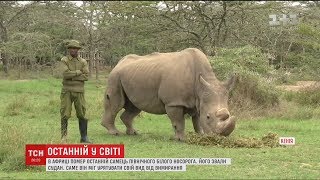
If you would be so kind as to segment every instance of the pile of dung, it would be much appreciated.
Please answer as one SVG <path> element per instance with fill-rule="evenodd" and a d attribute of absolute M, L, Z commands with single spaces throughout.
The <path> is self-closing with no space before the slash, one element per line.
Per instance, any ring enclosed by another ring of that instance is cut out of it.
<path fill-rule="evenodd" d="M 261 139 L 244 137 L 227 137 L 216 134 L 207 134 L 203 135 L 195 133 L 189 133 L 187 136 L 187 143 L 205 146 L 211 145 L 212 146 L 224 147 L 233 148 L 251 148 L 272 147 L 280 147 L 279 140 L 279 136 L 275 133 L 273 133 L 269 132 L 268 134 L 263 136 Z"/>

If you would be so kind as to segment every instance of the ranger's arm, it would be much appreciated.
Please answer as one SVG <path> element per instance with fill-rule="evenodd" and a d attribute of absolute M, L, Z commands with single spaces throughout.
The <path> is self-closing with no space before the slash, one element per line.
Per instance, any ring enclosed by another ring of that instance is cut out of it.
<path fill-rule="evenodd" d="M 89 72 L 88 65 L 86 60 L 83 60 L 83 64 L 84 64 L 82 69 L 81 70 L 82 74 L 78 76 L 73 77 L 72 80 L 84 81 L 88 81 L 88 76 Z"/>
<path fill-rule="evenodd" d="M 69 69 L 65 61 L 63 60 L 62 59 L 60 63 L 61 65 L 62 74 L 64 79 L 73 79 L 71 78 L 76 77 L 82 74 L 83 73 L 79 70 L 73 71 L 69 70 Z"/>

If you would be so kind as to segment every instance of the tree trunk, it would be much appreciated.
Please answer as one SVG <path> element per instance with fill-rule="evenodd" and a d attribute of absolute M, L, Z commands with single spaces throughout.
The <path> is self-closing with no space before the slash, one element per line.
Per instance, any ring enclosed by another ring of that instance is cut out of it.
<path fill-rule="evenodd" d="M 21 71 L 22 61 L 23 59 L 18 58 L 19 63 L 18 74 L 18 79 L 21 79 Z"/>
<path fill-rule="evenodd" d="M 96 75 L 96 80 L 100 79 L 99 78 L 99 69 L 100 67 L 99 62 L 99 58 L 98 54 L 99 53 L 95 54 L 95 61 Z"/>
<path fill-rule="evenodd" d="M 92 44 L 90 42 L 90 37 L 89 39 L 89 77 L 92 77 L 93 65 L 92 48 Z"/>
<path fill-rule="evenodd" d="M 8 73 L 8 69 L 9 71 L 8 64 L 9 64 L 8 61 L 7 56 L 4 52 L 2 55 L 3 69 L 3 70 L 7 75 Z"/>
<path fill-rule="evenodd" d="M 90 11 L 89 22 L 89 40 L 88 38 L 89 42 L 89 77 L 92 77 L 93 67 L 93 49 L 94 51 L 93 46 L 92 30 L 93 28 L 93 12 L 92 7 Z M 92 1 L 90 1 L 90 6 L 92 5 Z"/>
<path fill-rule="evenodd" d="M 1 21 L 0 24 L 1 22 L 0 27 L 1 36 L 0 39 L 1 40 L 0 43 L 4 43 L 8 41 L 8 36 L 6 27 L 4 27 L 4 26 Z M 8 68 L 9 63 L 7 54 L 4 52 L 2 52 L 2 59 L 3 65 L 3 69 L 6 74 L 8 74 L 9 66 Z"/>

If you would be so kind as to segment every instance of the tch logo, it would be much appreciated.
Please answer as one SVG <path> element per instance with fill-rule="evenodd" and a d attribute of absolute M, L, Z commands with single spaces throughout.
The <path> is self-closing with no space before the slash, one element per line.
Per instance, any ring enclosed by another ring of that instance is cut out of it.
<path fill-rule="evenodd" d="M 295 145 L 295 138 L 293 137 L 280 137 L 279 140 L 279 144 L 282 145 Z"/>

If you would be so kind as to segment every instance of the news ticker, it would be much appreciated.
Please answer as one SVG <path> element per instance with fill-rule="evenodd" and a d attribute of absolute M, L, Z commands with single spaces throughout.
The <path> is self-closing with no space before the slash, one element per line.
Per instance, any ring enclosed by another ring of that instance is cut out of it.
<path fill-rule="evenodd" d="M 25 159 L 26 165 L 45 165 L 47 171 L 186 171 L 186 165 L 231 165 L 231 158 L 124 158 L 124 144 L 48 144 L 26 144 Z M 279 144 L 284 145 L 295 145 L 296 142 L 294 137 L 279 137 Z"/>
<path fill-rule="evenodd" d="M 187 165 L 231 165 L 231 158 L 46 158 L 46 171 L 186 171 Z"/>
<path fill-rule="evenodd" d="M 186 171 L 186 165 L 231 165 L 231 158 L 124 158 L 124 144 L 91 144 L 87 145 L 79 144 L 28 144 L 26 147 L 26 165 L 42 166 L 46 165 L 46 171 Z"/>

